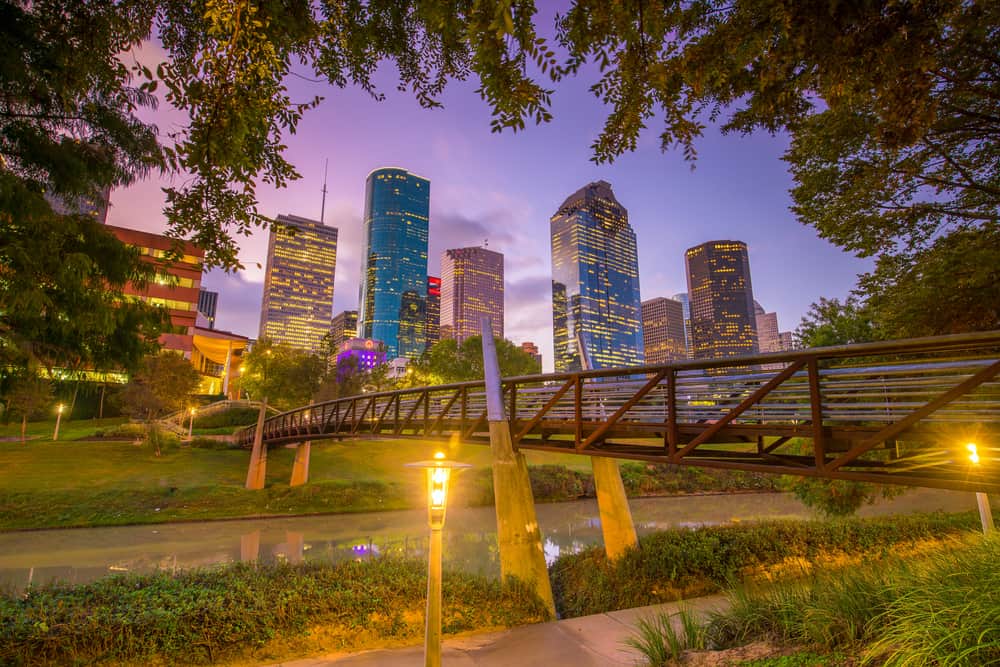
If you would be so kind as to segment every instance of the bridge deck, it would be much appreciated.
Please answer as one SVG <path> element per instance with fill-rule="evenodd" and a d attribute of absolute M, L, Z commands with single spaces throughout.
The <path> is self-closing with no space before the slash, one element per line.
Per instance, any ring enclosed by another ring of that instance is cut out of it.
<path fill-rule="evenodd" d="M 503 381 L 506 409 L 516 447 L 669 463 L 966 490 L 1000 492 L 1000 331 L 707 361 L 690 361 L 670 365 L 513 378 Z M 410 437 L 488 443 L 485 397 L 482 381 L 360 395 L 300 408 L 266 419 L 262 439 L 268 444 L 363 436 Z M 239 434 L 243 445 L 252 443 L 253 428 Z M 966 444 L 975 442 L 979 461 L 974 464 Z"/>

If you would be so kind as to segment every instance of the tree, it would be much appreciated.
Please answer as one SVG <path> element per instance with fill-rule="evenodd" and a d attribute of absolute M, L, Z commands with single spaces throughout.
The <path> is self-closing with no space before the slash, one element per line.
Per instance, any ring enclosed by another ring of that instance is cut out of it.
<path fill-rule="evenodd" d="M 445 339 L 438 342 L 419 360 L 411 365 L 413 372 L 409 382 L 414 385 L 439 384 L 476 380 L 482 380 L 484 376 L 483 363 L 482 340 L 481 336 L 474 336 L 466 339 L 460 344 L 453 339 Z M 502 377 L 512 377 L 536 374 L 538 371 L 536 359 L 508 340 L 495 337 L 495 343 L 500 371 Z"/>
<path fill-rule="evenodd" d="M 112 3 L 66 3 L 55 0 L 19 1 L 0 5 L 6 43 L 0 66 L 0 150 L 9 183 L 20 186 L 18 204 L 49 189 L 61 196 L 93 195 L 101 186 L 122 185 L 157 167 L 185 176 L 166 190 L 171 233 L 205 247 L 208 266 L 238 267 L 235 238 L 271 221 L 257 210 L 257 183 L 280 187 L 299 176 L 283 156 L 283 138 L 319 100 L 292 101 L 283 83 L 298 67 L 337 86 L 358 85 L 379 99 L 371 74 L 386 60 L 396 65 L 401 89 L 411 90 L 421 106 L 436 107 L 449 80 L 477 79 L 479 94 L 491 109 L 493 132 L 550 120 L 550 84 L 598 69 L 592 92 L 611 109 L 603 129 L 592 144 L 596 162 L 610 161 L 636 147 L 639 134 L 655 119 L 662 119 L 661 145 L 695 159 L 696 141 L 710 121 L 728 132 L 787 131 L 793 140 L 786 157 L 797 183 L 793 193 L 796 214 L 826 238 L 853 252 L 877 257 L 886 271 L 905 260 L 919 273 L 922 255 L 935 240 L 961 230 L 974 235 L 996 228 L 999 197 L 997 138 L 1000 128 L 1000 8 L 997 3 L 942 0 L 935 2 L 744 1 L 575 0 L 554 23 L 560 56 L 535 27 L 535 0 L 204 0 L 122 0 Z M 154 92 L 162 82 L 166 101 L 187 115 L 189 122 L 171 131 L 160 146 L 154 129 L 136 114 L 155 103 Z M 130 51 L 151 37 L 165 48 L 166 60 L 154 69 L 136 62 Z"/>
<path fill-rule="evenodd" d="M 197 388 L 201 377 L 188 360 L 179 354 L 168 352 L 148 356 L 144 359 L 140 367 L 132 376 L 123 396 L 126 412 L 146 422 L 150 440 L 153 445 L 156 457 L 161 455 L 159 435 L 154 420 L 167 414 L 183 409 L 189 404 L 191 396 Z"/>
<path fill-rule="evenodd" d="M 36 373 L 23 372 L 10 378 L 7 383 L 6 397 L 6 408 L 8 415 L 21 418 L 21 443 L 26 444 L 26 428 L 28 419 L 37 415 L 52 403 L 53 390 L 50 382 Z"/>
<path fill-rule="evenodd" d="M 878 341 L 879 330 L 874 326 L 869 308 L 856 297 L 852 295 L 842 303 L 838 300 L 821 298 L 819 303 L 814 303 L 796 331 L 796 336 L 802 347 L 809 348 Z M 852 514 L 865 504 L 871 504 L 880 496 L 886 498 L 894 497 L 904 492 L 904 487 L 886 486 L 847 480 L 829 480 L 818 478 L 794 476 L 781 477 L 780 486 L 793 494 L 806 505 L 817 510 L 830 517 L 846 516 Z"/>
<path fill-rule="evenodd" d="M 319 355 L 282 345 L 275 345 L 265 339 L 258 342 L 244 358 L 245 371 L 243 377 L 243 386 L 250 397 L 256 400 L 267 398 L 269 403 L 282 410 L 287 410 L 307 404 L 318 390 L 326 374 L 326 360 Z"/>

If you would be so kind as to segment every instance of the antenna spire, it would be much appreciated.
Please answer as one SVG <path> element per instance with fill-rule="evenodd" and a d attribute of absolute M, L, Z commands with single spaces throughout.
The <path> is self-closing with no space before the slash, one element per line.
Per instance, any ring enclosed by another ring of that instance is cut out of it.
<path fill-rule="evenodd" d="M 322 190 L 321 217 L 321 224 L 325 222 L 325 202 L 327 191 L 327 182 L 328 162 L 328 157 L 325 162 L 324 171 L 324 177 Z"/>

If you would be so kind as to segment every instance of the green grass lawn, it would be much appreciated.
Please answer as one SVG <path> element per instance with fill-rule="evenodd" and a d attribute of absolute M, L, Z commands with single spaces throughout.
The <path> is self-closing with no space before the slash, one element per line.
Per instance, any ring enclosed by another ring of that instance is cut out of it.
<path fill-rule="evenodd" d="M 295 488 L 288 487 L 295 450 L 279 446 L 268 451 L 267 488 L 257 493 L 243 489 L 250 455 L 248 450 L 195 448 L 184 446 L 167 447 L 158 458 L 149 446 L 126 441 L 97 441 L 77 440 L 122 423 L 122 418 L 89 421 L 63 422 L 58 442 L 51 441 L 53 421 L 30 423 L 27 434 L 37 437 L 22 445 L 18 440 L 0 442 L 0 530 L 68 526 L 107 525 L 324 512 L 349 512 L 414 507 L 422 504 L 422 476 L 403 464 L 429 458 L 440 448 L 450 457 L 482 468 L 491 465 L 488 446 L 421 442 L 408 439 L 321 441 L 312 444 L 309 485 Z M 584 472 L 589 469 L 589 457 L 527 451 L 530 464 L 558 463 Z M 0 427 L 0 438 L 19 437 L 19 424 Z"/>

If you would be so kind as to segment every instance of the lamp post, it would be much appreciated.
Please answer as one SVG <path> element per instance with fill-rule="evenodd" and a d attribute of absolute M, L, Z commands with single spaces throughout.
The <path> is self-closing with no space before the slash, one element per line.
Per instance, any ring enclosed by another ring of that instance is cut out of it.
<path fill-rule="evenodd" d="M 57 406 L 57 419 L 55 425 L 53 437 L 53 441 L 57 441 L 58 437 L 60 427 L 61 417 L 64 410 L 64 404 L 60 403 Z"/>
<path fill-rule="evenodd" d="M 988 534 L 995 529 L 991 509 L 987 493 L 977 492 L 976 495 L 978 509 L 984 534 Z M 970 462 L 974 465 L 980 465 L 980 458 L 977 445 L 969 442 L 966 446 Z"/>
<path fill-rule="evenodd" d="M 190 414 L 189 420 L 188 441 L 192 440 L 193 428 L 193 420 L 196 413 L 196 407 L 191 407 L 189 412 Z"/>
<path fill-rule="evenodd" d="M 445 519 L 449 479 L 452 470 L 459 470 L 472 467 L 468 464 L 446 460 L 443 453 L 437 452 L 434 459 L 405 464 L 407 467 L 424 468 L 426 472 L 428 499 L 428 517 L 430 529 L 430 537 L 428 559 L 428 578 L 425 639 L 425 667 L 441 667 L 441 596 L 442 574 L 442 532 Z"/>
<path fill-rule="evenodd" d="M 246 370 L 245 364 L 241 364 L 238 369 L 239 372 L 237 390 L 237 400 L 242 400 L 242 393 L 243 389 L 242 384 L 242 378 Z"/>

